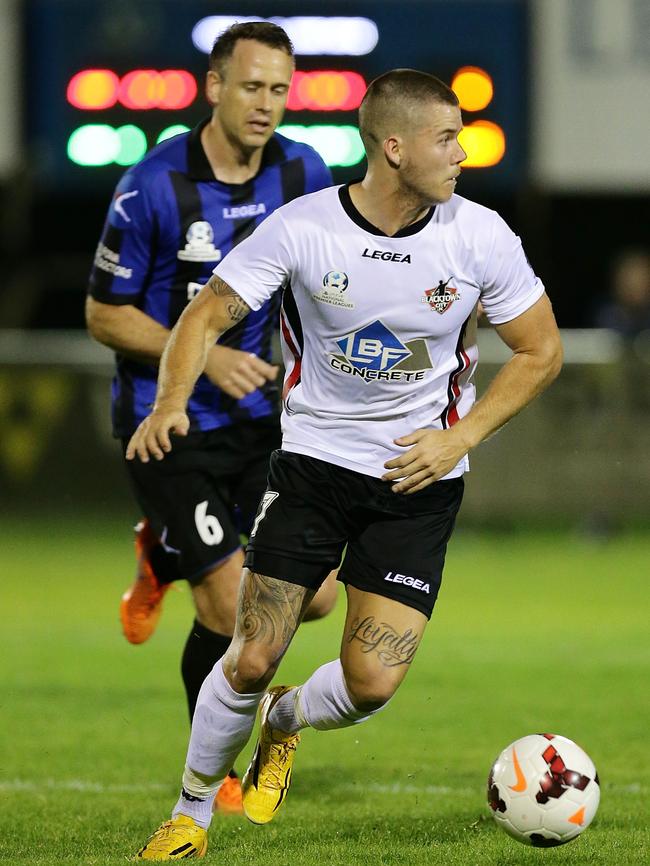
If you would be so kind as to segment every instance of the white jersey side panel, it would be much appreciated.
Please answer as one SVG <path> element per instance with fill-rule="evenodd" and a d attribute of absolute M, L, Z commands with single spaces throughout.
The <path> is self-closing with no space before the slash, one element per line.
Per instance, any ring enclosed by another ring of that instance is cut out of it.
<path fill-rule="evenodd" d="M 285 374 L 282 426 L 284 448 L 377 477 L 384 475 L 384 463 L 404 451 L 393 440 L 423 427 L 446 428 L 468 413 L 476 397 L 471 377 L 479 356 L 476 341 L 476 307 L 480 299 L 492 324 L 511 320 L 533 305 L 545 291 L 526 259 L 518 239 L 496 213 L 458 196 L 436 207 L 430 220 L 414 233 L 392 238 L 376 233 L 345 211 L 336 187 L 299 198 L 276 211 L 226 257 L 214 271 L 255 310 L 276 290 L 284 288 L 281 329 Z M 447 477 L 458 476 L 468 467 L 465 457 Z"/>

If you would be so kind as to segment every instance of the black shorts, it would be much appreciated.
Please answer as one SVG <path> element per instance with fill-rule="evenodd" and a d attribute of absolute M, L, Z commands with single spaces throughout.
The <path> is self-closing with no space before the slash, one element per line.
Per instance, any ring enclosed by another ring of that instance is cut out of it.
<path fill-rule="evenodd" d="M 266 485 L 270 453 L 279 446 L 281 437 L 278 417 L 241 422 L 225 428 L 191 433 L 186 437 L 173 437 L 171 451 L 160 461 L 152 459 L 146 464 L 136 458 L 126 464 L 138 504 L 150 522 L 154 531 L 169 548 L 178 552 L 180 574 L 192 584 L 200 583 L 203 575 L 229 556 L 241 546 L 240 534 L 247 535 Z"/>
<path fill-rule="evenodd" d="M 246 553 L 246 567 L 259 573 L 314 589 L 318 588 L 330 570 L 338 567 L 347 544 L 345 557 L 339 572 L 339 580 L 364 591 L 391 598 L 430 616 L 440 587 L 446 549 L 462 499 L 464 484 L 462 477 L 438 482 L 412 495 L 393 494 L 389 483 L 313 458 L 281 450 L 271 456 L 268 488 L 260 503 Z"/>

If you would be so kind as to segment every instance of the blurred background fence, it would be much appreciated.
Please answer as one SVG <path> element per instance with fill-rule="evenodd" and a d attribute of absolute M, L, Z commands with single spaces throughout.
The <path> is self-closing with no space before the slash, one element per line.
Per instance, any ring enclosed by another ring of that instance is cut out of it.
<path fill-rule="evenodd" d="M 564 331 L 566 362 L 563 372 L 549 392 L 474 453 L 463 511 L 463 525 L 511 526 L 524 522 L 556 526 L 565 525 L 600 534 L 627 524 L 647 524 L 650 513 L 650 453 L 647 432 L 650 421 L 650 357 L 637 352 L 632 362 L 630 348 L 618 335 L 603 329 Z M 113 356 L 80 331 L 0 332 L 0 501 L 7 510 L 92 514 L 117 511 L 135 516 L 118 443 L 110 436 L 109 395 Z M 479 392 L 508 354 L 493 331 L 480 330 Z"/>

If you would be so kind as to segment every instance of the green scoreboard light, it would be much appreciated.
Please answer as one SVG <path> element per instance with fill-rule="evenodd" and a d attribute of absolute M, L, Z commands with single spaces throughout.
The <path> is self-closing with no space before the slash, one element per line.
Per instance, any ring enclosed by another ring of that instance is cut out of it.
<path fill-rule="evenodd" d="M 524 169 L 526 117 L 525 65 L 525 16 L 522 2 L 514 0 L 405 0 L 399 7 L 362 0 L 327 3 L 328 15 L 304 16 L 305 4 L 282 1 L 228 4 L 228 14 L 214 15 L 214 4 L 199 0 L 147 0 L 131 5 L 98 0 L 90 6 L 83 0 L 32 0 L 28 4 L 28 56 L 33 59 L 31 73 L 34 86 L 28 89 L 28 140 L 44 157 L 40 166 L 42 181 L 62 188 L 83 187 L 91 176 L 99 184 L 113 185 L 123 168 L 139 161 L 156 143 L 190 128 L 210 112 L 202 91 L 208 55 L 216 36 L 235 21 L 270 19 L 286 29 L 294 45 L 297 64 L 280 133 L 315 147 L 340 182 L 361 174 L 364 153 L 357 127 L 357 110 L 369 81 L 387 69 L 406 66 L 433 72 L 449 82 L 459 97 L 465 120 L 460 142 L 469 156 L 464 166 L 489 185 L 512 187 L 521 179 Z M 139 38 L 128 35 L 131 27 Z"/>

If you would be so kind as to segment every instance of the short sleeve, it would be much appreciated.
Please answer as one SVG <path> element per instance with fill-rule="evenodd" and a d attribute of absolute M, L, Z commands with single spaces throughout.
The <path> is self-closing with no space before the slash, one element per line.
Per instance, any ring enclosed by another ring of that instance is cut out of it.
<path fill-rule="evenodd" d="M 145 284 L 150 268 L 155 228 L 155 216 L 145 180 L 128 171 L 117 186 L 109 208 L 100 240 L 96 250 L 88 286 L 89 294 L 98 301 L 115 305 L 136 303 Z"/>
<path fill-rule="evenodd" d="M 545 293 L 544 285 L 534 272 L 524 252 L 520 239 L 509 227 L 502 218 L 495 213 L 494 217 L 492 242 L 481 287 L 481 302 L 490 323 L 496 325 L 508 322 L 520 315 L 532 306 Z"/>
<path fill-rule="evenodd" d="M 245 301 L 252 310 L 256 310 L 290 279 L 295 263 L 294 241 L 288 226 L 279 209 L 272 214 L 259 225 L 252 234 L 230 251 L 212 272 L 223 280 Z"/>

